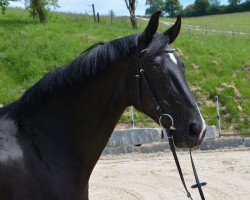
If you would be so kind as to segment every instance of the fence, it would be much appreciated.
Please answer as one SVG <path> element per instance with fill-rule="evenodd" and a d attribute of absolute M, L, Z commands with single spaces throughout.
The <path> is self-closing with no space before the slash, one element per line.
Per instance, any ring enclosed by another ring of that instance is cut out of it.
<path fill-rule="evenodd" d="M 233 38 L 236 35 L 250 35 L 247 33 L 234 30 L 223 30 L 209 29 L 208 26 L 200 27 L 198 26 L 184 25 L 186 33 L 190 33 L 192 29 L 194 31 L 199 31 L 205 33 L 205 35 L 208 35 L 210 33 L 216 33 L 231 34 Z"/>
<path fill-rule="evenodd" d="M 190 33 L 195 31 L 197 32 L 204 33 L 206 36 L 212 33 L 218 33 L 232 35 L 233 39 L 236 35 L 243 36 L 249 36 L 250 34 L 249 32 L 245 32 L 237 30 L 237 28 L 234 29 L 230 27 L 228 27 L 225 29 L 224 30 L 219 27 L 211 25 L 206 25 L 200 26 L 188 24 L 183 23 L 182 26 L 183 30 L 187 33 Z M 103 16 L 108 16 L 110 17 L 110 21 L 112 26 L 115 17 L 117 18 L 117 19 L 125 17 L 123 16 L 119 16 L 119 15 L 120 14 L 113 11 L 115 10 L 109 10 L 108 13 L 108 15 L 106 14 Z M 138 22 L 138 26 L 140 26 L 140 21 L 149 21 L 149 18 L 137 16 L 136 18 L 139 19 Z M 92 6 L 93 10 L 91 11 L 88 12 L 93 14 L 94 23 L 96 20 L 95 8 L 93 4 L 88 6 Z M 174 24 L 173 22 L 169 22 L 164 20 L 160 20 L 161 23 L 166 25 L 169 26 Z M 99 24 L 100 20 L 100 16 L 98 12 L 97 14 L 97 21 Z M 143 28 L 145 25 L 146 24 L 143 24 Z M 116 16 L 116 14 L 118 15 L 117 17 Z"/>
<path fill-rule="evenodd" d="M 93 21 L 96 22 L 100 23 L 100 15 L 98 11 L 96 14 L 95 5 L 93 4 L 87 6 L 91 6 L 92 8 L 92 10 L 88 12 L 91 13 L 93 14 Z M 109 10 L 108 13 L 109 11 L 111 25 L 113 24 L 113 20 L 115 16 L 115 14 L 114 10 Z"/>
<path fill-rule="evenodd" d="M 226 30 L 222 30 L 216 29 L 220 27 L 218 27 L 214 28 L 207 25 L 203 26 L 199 26 L 187 24 L 183 23 L 182 26 L 185 30 L 186 33 L 190 33 L 191 31 L 195 31 L 202 32 L 206 35 L 211 34 L 209 33 L 214 33 L 231 34 L 233 38 L 235 35 L 239 35 L 244 36 L 244 35 L 248 36 L 249 34 L 249 32 L 245 32 L 239 31 L 235 29 L 236 30 L 231 30 L 231 28 L 229 28 Z M 169 22 L 162 20 L 159 21 L 164 24 L 169 26 L 174 24 L 173 22 Z M 139 17 L 137 18 L 146 21 L 147 21 L 150 19 L 142 17 Z"/>
<path fill-rule="evenodd" d="M 219 135 L 223 135 L 223 129 L 226 128 L 222 126 L 222 123 L 226 123 L 228 128 L 228 124 L 230 127 L 230 123 L 238 123 L 236 129 L 242 133 L 246 134 L 250 134 L 250 115 L 244 113 L 242 109 L 243 108 L 237 108 L 240 112 L 240 114 L 223 114 L 222 110 L 221 109 L 221 105 L 225 105 L 227 103 L 225 102 L 234 101 L 248 101 L 250 100 L 250 96 L 236 97 L 224 97 L 220 99 L 217 95 L 215 98 L 216 116 L 207 116 L 207 118 L 216 118 L 217 120 L 217 127 Z"/>
<path fill-rule="evenodd" d="M 209 107 L 210 111 L 213 111 L 209 113 L 215 113 L 211 115 L 207 115 L 203 116 L 208 123 L 208 125 L 216 125 L 218 134 L 218 136 L 225 135 L 230 136 L 231 134 L 236 135 L 240 133 L 243 134 L 250 134 L 250 115 L 249 115 L 245 113 L 241 110 L 240 114 L 229 114 L 230 112 L 229 111 L 225 112 L 225 106 L 226 102 L 235 101 L 249 101 L 250 104 L 250 96 L 238 97 L 229 97 L 219 98 L 217 95 L 213 101 L 214 105 Z M 139 119 L 137 122 L 135 118 L 135 113 L 133 107 L 130 107 L 130 117 L 131 121 L 129 122 L 133 128 L 137 126 L 137 124 L 142 122 Z M 153 123 L 154 122 L 150 118 L 146 118 L 142 120 L 144 122 L 149 122 Z M 198 100 L 198 104 L 203 105 L 205 100 Z M 226 135 L 224 131 L 228 131 Z M 250 106 L 246 105 L 247 109 Z M 228 133 L 228 132 L 235 132 L 233 133 Z"/>

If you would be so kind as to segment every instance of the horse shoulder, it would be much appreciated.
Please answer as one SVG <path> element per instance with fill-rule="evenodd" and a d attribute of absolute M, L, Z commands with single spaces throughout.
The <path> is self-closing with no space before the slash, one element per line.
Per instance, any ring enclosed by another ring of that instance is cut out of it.
<path fill-rule="evenodd" d="M 23 158 L 23 151 L 19 143 L 17 138 L 18 132 L 16 125 L 13 120 L 6 119 L 0 121 L 0 178 L 0 199 L 13 199 L 13 190 L 18 191 L 22 187 L 25 182 L 25 174 Z M 14 187 L 20 187 L 19 188 Z"/>
<path fill-rule="evenodd" d="M 17 138 L 18 132 L 18 130 L 15 123 L 11 120 L 3 120 L 1 121 L 0 122 L 0 161 L 1 165 L 14 163 L 18 161 L 23 159 L 23 151 L 20 144 L 19 143 Z"/>

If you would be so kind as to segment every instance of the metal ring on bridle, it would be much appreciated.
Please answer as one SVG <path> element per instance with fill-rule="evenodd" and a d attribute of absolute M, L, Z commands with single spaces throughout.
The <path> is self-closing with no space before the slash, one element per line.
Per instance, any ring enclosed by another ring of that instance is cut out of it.
<path fill-rule="evenodd" d="M 159 124 L 162 129 L 164 129 L 166 128 L 162 126 L 161 120 L 163 116 L 167 116 L 171 121 L 171 126 L 170 124 L 169 130 L 176 130 L 174 126 L 174 121 L 172 117 L 170 116 L 172 115 L 166 114 L 162 114 L 159 118 Z"/>

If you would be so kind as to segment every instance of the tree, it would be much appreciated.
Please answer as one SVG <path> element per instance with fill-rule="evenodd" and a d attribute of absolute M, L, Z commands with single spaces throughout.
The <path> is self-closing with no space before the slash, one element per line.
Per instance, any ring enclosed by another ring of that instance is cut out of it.
<path fill-rule="evenodd" d="M 189 17 L 194 16 L 195 12 L 195 5 L 193 4 L 188 5 L 183 11 L 182 9 L 181 16 L 185 17 Z"/>
<path fill-rule="evenodd" d="M 250 0 L 245 0 L 245 2 L 241 3 L 240 7 L 241 6 L 242 7 L 242 11 L 250 11 Z"/>
<path fill-rule="evenodd" d="M 30 10 L 31 16 L 35 18 L 37 16 L 39 16 L 39 19 L 41 23 L 45 23 L 46 21 L 46 15 L 48 12 L 51 6 L 54 7 L 59 7 L 58 4 L 58 0 L 25 0 L 25 6 Z M 3 15 L 8 5 L 10 0 L 0 0 L 0 6 L 2 10 Z M 19 0 L 11 0 L 14 1 L 21 1 Z"/>
<path fill-rule="evenodd" d="M 221 6 L 212 5 L 210 6 L 209 7 L 207 11 L 207 15 L 221 14 L 223 12 Z"/>
<path fill-rule="evenodd" d="M 220 6 L 220 0 L 209 0 L 210 7 L 211 6 Z"/>
<path fill-rule="evenodd" d="M 133 28 L 136 29 L 137 29 L 137 22 L 135 14 L 135 12 L 137 0 L 125 0 L 126 5 L 128 10 L 129 10 L 130 14 L 130 20 Z"/>
<path fill-rule="evenodd" d="M 59 7 L 58 4 L 58 0 L 25 0 L 26 9 L 27 7 L 30 11 L 31 16 L 34 18 L 38 16 L 41 23 L 45 23 L 46 21 L 46 15 L 50 9 L 51 5 L 53 7 Z"/>
<path fill-rule="evenodd" d="M 218 0 L 209 0 L 209 4 L 210 4 L 209 8 L 207 10 L 207 14 L 209 15 L 218 14 L 222 13 L 222 10 L 220 6 L 220 1 Z"/>
<path fill-rule="evenodd" d="M 164 1 L 162 0 L 146 0 L 146 5 L 149 5 L 149 8 L 146 9 L 145 14 L 147 15 L 151 15 L 155 12 L 160 10 L 164 10 Z"/>
<path fill-rule="evenodd" d="M 195 0 L 195 5 L 196 15 L 202 16 L 200 15 L 206 15 L 207 9 L 209 8 L 209 4 L 208 0 Z"/>
<path fill-rule="evenodd" d="M 180 12 L 182 8 L 180 4 L 179 0 L 165 0 L 165 4 L 164 8 L 165 6 L 164 12 L 165 10 L 167 14 L 168 13 L 170 17 L 173 17 L 177 14 L 175 13 L 179 13 Z"/>
<path fill-rule="evenodd" d="M 39 19 L 41 23 L 45 23 L 46 21 L 45 13 L 45 9 L 43 5 L 45 5 L 40 1 L 42 0 L 30 0 L 28 8 L 30 9 L 30 13 L 33 18 L 35 18 L 38 14 L 39 18 Z"/>
<path fill-rule="evenodd" d="M 228 3 L 232 6 L 238 6 L 236 5 L 240 4 L 241 0 L 228 0 Z"/>
<path fill-rule="evenodd" d="M 2 12 L 2 14 L 4 14 L 6 9 L 9 4 L 8 0 L 0 0 L 0 5 Z"/>

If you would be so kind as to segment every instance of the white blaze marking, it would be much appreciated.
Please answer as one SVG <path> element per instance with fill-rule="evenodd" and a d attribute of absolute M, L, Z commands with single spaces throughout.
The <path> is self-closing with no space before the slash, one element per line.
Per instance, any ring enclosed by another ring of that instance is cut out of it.
<path fill-rule="evenodd" d="M 203 134 L 204 130 L 205 132 L 206 126 L 205 121 L 200 112 L 198 105 L 196 103 L 197 109 L 198 111 L 202 121 L 202 129 L 199 136 L 199 140 L 202 138 Z"/>
<path fill-rule="evenodd" d="M 177 61 L 173 53 L 168 53 L 170 57 L 171 60 L 176 64 L 177 64 Z"/>

